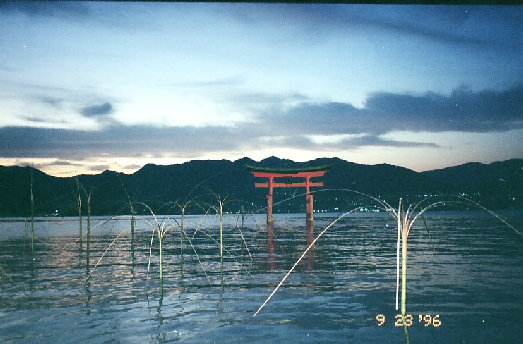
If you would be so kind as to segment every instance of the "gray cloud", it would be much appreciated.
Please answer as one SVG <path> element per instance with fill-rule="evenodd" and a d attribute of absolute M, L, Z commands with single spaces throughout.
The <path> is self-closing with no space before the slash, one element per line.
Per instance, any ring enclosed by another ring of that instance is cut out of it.
<path fill-rule="evenodd" d="M 275 137 L 266 137 L 263 141 L 263 146 L 268 148 L 279 147 L 294 148 L 305 149 L 318 148 L 311 139 L 305 136 L 297 135 L 291 135 L 293 136 Z M 259 143 L 259 141 L 255 140 L 254 143 Z"/>
<path fill-rule="evenodd" d="M 60 161 L 71 159 L 78 160 L 93 157 L 138 157 L 149 156 L 158 157 L 168 153 L 173 153 L 178 156 L 191 156 L 207 153 L 244 150 L 249 147 L 281 147 L 317 150 L 347 149 L 362 146 L 394 146 L 398 147 L 413 146 L 434 146 L 429 144 L 384 140 L 378 137 L 371 136 L 347 140 L 336 143 L 317 144 L 304 135 L 289 135 L 281 137 L 273 137 L 267 133 L 258 131 L 253 128 L 199 127 L 173 127 L 163 128 L 144 126 L 110 126 L 100 131 L 86 131 L 22 127 L 10 127 L 0 128 L 0 157 L 11 158 L 52 158 L 57 159 L 57 164 L 64 164 Z"/>
<path fill-rule="evenodd" d="M 303 102 L 289 108 L 282 106 L 286 101 L 276 98 L 270 112 L 259 112 L 255 123 L 246 123 L 231 127 L 214 126 L 200 127 L 176 127 L 126 126 L 113 121 L 97 131 L 89 131 L 24 127 L 0 127 L 0 157 L 27 158 L 45 157 L 59 160 L 80 159 L 91 157 L 125 157 L 159 156 L 170 153 L 180 156 L 195 156 L 205 153 L 232 151 L 245 151 L 252 148 L 269 147 L 284 147 L 327 151 L 350 149 L 366 146 L 399 147 L 439 147 L 431 142 L 396 141 L 384 138 L 383 134 L 394 131 L 461 132 L 498 132 L 523 128 L 523 86 L 519 85 L 504 91 L 486 91 L 476 92 L 462 88 L 445 95 L 430 93 L 418 95 L 385 93 L 372 94 L 367 100 L 364 108 L 356 108 L 350 104 L 337 102 L 319 103 Z M 83 114 L 89 116 L 102 116 L 113 110 L 110 102 L 84 108 Z M 358 136 L 330 142 L 318 143 L 311 139 L 309 135 L 337 135 L 341 134 L 359 134 Z M 270 102 L 270 96 L 264 100 Z"/>
<path fill-rule="evenodd" d="M 433 143 L 415 142 L 405 141 L 387 140 L 375 135 L 365 135 L 360 137 L 344 140 L 338 145 L 340 149 L 345 148 L 368 146 L 393 147 L 422 147 L 436 148 L 441 147 Z"/>
<path fill-rule="evenodd" d="M 88 168 L 89 171 L 96 172 L 108 170 L 112 167 L 108 164 L 102 164 L 100 165 L 89 165 Z"/>
<path fill-rule="evenodd" d="M 86 4 L 81 2 L 47 1 L 1 1 L 0 12 L 18 12 L 33 16 L 58 16 L 74 20 L 84 18 L 95 18 L 113 26 L 123 25 L 128 28 L 139 26 L 141 30 L 154 28 L 143 22 L 130 22 L 128 17 L 119 15 L 122 8 L 132 8 L 142 12 L 143 7 L 160 11 L 171 10 L 173 14 L 182 16 L 207 14 L 231 18 L 245 25 L 257 25 L 261 23 L 272 23 L 285 26 L 293 32 L 302 31 L 302 35 L 296 35 L 304 38 L 307 43 L 324 41 L 325 34 L 354 32 L 354 30 L 379 30 L 462 47 L 467 46 L 501 48 L 520 51 L 521 34 L 520 25 L 523 15 L 515 7 L 469 6 L 397 6 L 370 5 L 364 6 L 355 5 L 311 4 L 251 4 L 247 3 L 231 4 L 185 3 L 133 5 L 110 4 L 103 12 L 103 19 L 97 11 L 99 4 Z M 476 31 L 477 26 L 488 27 L 483 31 Z M 505 35 L 507 27 L 514 35 Z"/>
<path fill-rule="evenodd" d="M 230 77 L 226 78 L 218 79 L 204 81 L 200 81 L 184 82 L 176 83 L 175 86 L 187 88 L 215 87 L 219 88 L 222 87 L 235 87 L 240 85 L 244 83 L 244 78 L 240 77 Z"/>
<path fill-rule="evenodd" d="M 117 157 L 121 156 L 138 157 L 148 154 L 155 156 L 159 156 L 165 152 L 171 152 L 176 154 L 209 152 L 234 149 L 240 146 L 242 138 L 230 129 L 221 127 L 204 127 L 200 128 L 188 127 L 175 127 L 163 128 L 144 126 L 117 126 L 113 125 L 99 131 L 87 131 L 24 127 L 8 127 L 0 128 L 0 157 L 23 157 L 34 158 L 38 157 L 62 159 L 80 159 L 100 156 Z"/>
<path fill-rule="evenodd" d="M 497 7 L 479 6 L 466 7 L 462 6 L 379 6 L 304 4 L 232 4 L 228 6 L 216 6 L 215 10 L 222 14 L 228 15 L 246 25 L 259 22 L 273 22 L 303 30 L 307 33 L 307 40 L 321 41 L 325 34 L 357 30 L 365 30 L 374 29 L 424 39 L 435 42 L 460 46 L 489 47 L 511 49 L 521 49 L 513 43 L 520 42 L 521 36 L 515 37 L 507 37 L 502 28 L 510 26 L 513 32 L 522 32 L 519 29 L 522 18 L 521 12 L 509 7 L 503 8 Z M 478 24 L 489 27 L 486 32 L 479 32 L 475 30 Z"/>
<path fill-rule="evenodd" d="M 365 109 L 371 117 L 388 119 L 389 125 L 398 129 L 404 129 L 414 131 L 429 131 L 433 132 L 448 131 L 483 132 L 505 131 L 523 127 L 523 83 L 513 88 L 503 91 L 484 91 L 476 92 L 465 89 L 456 89 L 448 96 L 431 93 L 418 96 L 414 95 L 402 95 L 386 93 L 375 94 L 368 99 L 365 105 Z"/>
<path fill-rule="evenodd" d="M 7 72 L 11 72 L 15 71 L 15 68 L 10 67 L 12 66 L 3 65 L 5 64 L 0 64 L 0 70 L 3 71 Z"/>
<path fill-rule="evenodd" d="M 63 99 L 61 98 L 46 96 L 42 96 L 36 99 L 45 104 L 51 105 L 57 107 L 63 102 Z"/>
<path fill-rule="evenodd" d="M 273 132 L 281 135 L 286 134 L 288 135 L 305 134 L 311 135 L 316 134 L 322 135 L 335 134 L 358 133 L 365 132 L 367 126 L 362 115 L 362 111 L 349 104 L 336 102 L 324 103 L 308 103 L 304 102 L 297 105 L 286 111 L 279 112 L 273 111 L 262 117 L 266 122 L 263 127 L 270 127 Z"/>
<path fill-rule="evenodd" d="M 370 146 L 379 147 L 419 147 L 438 148 L 439 146 L 433 143 L 402 141 L 384 139 L 376 135 L 366 135 L 345 139 L 335 142 L 328 142 L 319 144 L 314 142 L 309 137 L 298 135 L 293 136 L 289 136 L 264 139 L 263 144 L 267 147 L 281 147 L 303 149 L 307 149 L 327 151 L 352 149 L 360 147 Z"/>
<path fill-rule="evenodd" d="M 401 20 L 396 16 L 389 14 L 385 16 L 364 16 L 357 18 L 360 23 L 377 27 L 384 30 L 418 37 L 429 40 L 448 44 L 461 45 L 486 46 L 490 44 L 497 43 L 486 39 L 485 37 L 476 37 L 469 35 L 460 28 L 473 13 L 466 15 L 470 12 L 464 8 L 450 7 L 440 7 L 393 7 L 389 9 L 393 12 L 397 10 L 402 12 Z M 425 17 L 428 20 L 418 20 Z"/>
<path fill-rule="evenodd" d="M 122 167 L 123 169 L 128 170 L 136 170 L 140 169 L 143 165 L 136 164 L 132 164 L 130 165 L 126 165 Z"/>
<path fill-rule="evenodd" d="M 93 116 L 100 116 L 107 115 L 113 112 L 113 107 L 111 103 L 105 102 L 106 103 L 95 105 L 87 106 L 81 109 L 80 111 L 82 115 L 90 117 Z"/>
<path fill-rule="evenodd" d="M 372 134 L 377 135 L 395 131 L 418 131 L 439 132 L 447 131 L 470 132 L 499 132 L 515 129 L 523 128 L 523 83 L 504 91 L 484 91 L 476 92 L 463 88 L 455 90 L 449 95 L 430 93 L 419 95 L 387 93 L 377 93 L 370 96 L 365 103 L 364 108 L 359 109 L 347 103 L 332 102 L 328 103 L 316 103 L 304 102 L 287 110 L 267 113 L 260 117 L 263 127 L 269 127 L 271 132 L 277 135 L 304 134 L 315 135 L 344 134 Z"/>
<path fill-rule="evenodd" d="M 77 164 L 68 161 L 60 160 L 55 160 L 53 161 L 41 163 L 33 163 L 32 166 L 41 170 L 43 170 L 51 166 L 72 166 L 72 167 L 81 165 Z"/>
<path fill-rule="evenodd" d="M 56 166 L 76 166 L 79 164 L 75 164 L 68 161 L 61 160 L 57 160 L 51 163 L 53 164 L 51 165 Z"/>
<path fill-rule="evenodd" d="M 9 12 L 16 11 L 33 16 L 49 16 L 80 17 L 87 17 L 90 13 L 89 9 L 82 2 L 44 1 L 2 1 L 0 4 L 0 12 Z"/>

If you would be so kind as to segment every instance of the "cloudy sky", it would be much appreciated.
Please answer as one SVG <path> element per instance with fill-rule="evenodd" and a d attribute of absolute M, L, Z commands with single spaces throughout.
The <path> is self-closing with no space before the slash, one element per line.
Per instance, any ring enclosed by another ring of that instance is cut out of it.
<path fill-rule="evenodd" d="M 336 156 L 346 160 L 367 164 L 388 163 L 420 171 L 455 165 L 472 161 L 489 162 L 523 157 L 523 7 L 251 4 L 137 3 L 75 2 L 44 3 L 0 2 L 0 165 L 31 165 L 58 176 L 114 170 L 131 173 L 147 163 L 170 164 L 196 159 L 236 159 L 246 156 L 259 160 L 272 155 L 299 161 Z"/>

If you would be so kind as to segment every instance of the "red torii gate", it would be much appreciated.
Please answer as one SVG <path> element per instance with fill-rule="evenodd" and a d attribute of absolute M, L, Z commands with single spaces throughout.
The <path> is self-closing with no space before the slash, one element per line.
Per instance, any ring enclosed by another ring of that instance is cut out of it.
<path fill-rule="evenodd" d="M 275 169 L 259 167 L 245 166 L 255 177 L 263 178 L 267 178 L 267 182 L 263 183 L 255 183 L 255 188 L 268 188 L 267 201 L 267 223 L 273 223 L 272 207 L 273 199 L 273 188 L 288 187 L 306 187 L 306 217 L 307 221 L 313 221 L 313 196 L 310 192 L 310 187 L 320 187 L 324 185 L 323 182 L 312 182 L 310 179 L 314 177 L 322 177 L 331 166 L 324 166 L 307 168 L 291 169 Z M 292 182 L 290 178 L 305 178 L 304 182 Z M 286 178 L 286 182 L 276 182 L 273 178 Z"/>

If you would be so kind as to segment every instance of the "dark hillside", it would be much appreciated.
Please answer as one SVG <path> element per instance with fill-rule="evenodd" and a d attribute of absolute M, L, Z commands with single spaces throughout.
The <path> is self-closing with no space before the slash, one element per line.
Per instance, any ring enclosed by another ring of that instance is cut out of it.
<path fill-rule="evenodd" d="M 184 203 L 193 198 L 192 206 L 187 209 L 189 213 L 201 213 L 203 209 L 195 204 L 216 204 L 215 193 L 230 200 L 226 207 L 227 211 L 238 211 L 243 205 L 248 211 L 266 206 L 266 189 L 254 189 L 255 178 L 245 166 L 292 169 L 330 165 L 330 169 L 322 179 L 326 189 L 351 189 L 372 195 L 395 205 L 400 197 L 409 203 L 413 203 L 430 194 L 464 195 L 492 209 L 523 209 L 523 160 L 510 160 L 487 165 L 474 163 L 420 173 L 404 168 L 385 164 L 375 165 L 362 165 L 335 158 L 323 158 L 305 162 L 297 162 L 271 157 L 258 162 L 245 158 L 236 161 L 220 160 L 196 160 L 170 166 L 147 165 L 131 175 L 109 171 L 96 175 L 84 175 L 68 178 L 57 178 L 28 167 L 0 167 L 0 216 L 18 216 L 29 217 L 31 213 L 30 193 L 32 174 L 35 216 L 78 215 L 78 181 L 82 186 L 82 212 L 86 214 L 87 194 L 91 192 L 91 211 L 93 215 L 110 215 L 129 214 L 129 200 L 146 203 L 157 213 L 169 213 L 178 212 L 174 202 Z M 336 211 L 359 205 L 366 206 L 370 202 L 352 193 L 338 191 L 322 191 L 314 194 L 315 210 Z M 274 190 L 275 212 L 302 212 L 304 208 L 303 189 L 280 188 Z"/>
<path fill-rule="evenodd" d="M 487 206 L 493 208 L 517 208 L 521 209 L 523 194 L 523 159 L 513 159 L 502 162 L 495 162 L 488 165 L 477 163 L 470 163 L 444 169 L 423 172 L 422 174 L 446 186 L 442 191 L 453 194 L 460 193 L 468 197 L 481 201 Z"/>

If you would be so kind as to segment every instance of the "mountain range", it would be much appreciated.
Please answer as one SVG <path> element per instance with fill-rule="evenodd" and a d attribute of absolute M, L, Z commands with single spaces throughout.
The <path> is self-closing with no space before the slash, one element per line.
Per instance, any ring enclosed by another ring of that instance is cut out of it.
<path fill-rule="evenodd" d="M 424 172 L 417 172 L 401 167 L 386 164 L 370 165 L 357 164 L 337 158 L 322 158 L 304 162 L 269 157 L 259 162 L 245 157 L 236 161 L 222 160 L 194 160 L 185 163 L 165 166 L 148 164 L 132 174 L 107 171 L 94 175 L 82 175 L 64 178 L 51 176 L 31 167 L 0 166 L 0 216 L 9 217 L 52 216 L 78 216 L 79 194 L 83 214 L 87 213 L 89 207 L 92 215 L 119 215 L 130 214 L 130 203 L 136 213 L 148 213 L 144 203 L 156 213 L 166 214 L 179 213 L 181 205 L 191 201 L 186 208 L 186 213 L 203 213 L 217 204 L 219 198 L 225 201 L 224 211 L 262 211 L 265 206 L 267 189 L 253 187 L 255 182 L 265 181 L 254 177 L 245 166 L 294 169 L 308 167 L 331 166 L 325 176 L 312 180 L 324 182 L 324 188 L 314 188 L 314 209 L 320 211 L 339 211 L 378 205 L 369 198 L 346 189 L 361 192 L 396 205 L 401 197 L 407 204 L 414 204 L 425 197 L 435 195 L 451 199 L 455 196 L 464 196 L 490 209 L 523 209 L 523 159 L 515 159 L 488 164 L 472 163 Z M 303 188 L 276 188 L 274 192 L 274 212 L 304 212 L 305 197 Z"/>

